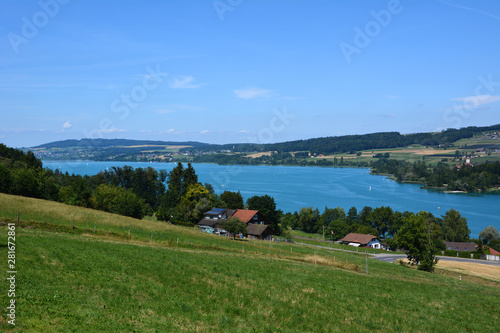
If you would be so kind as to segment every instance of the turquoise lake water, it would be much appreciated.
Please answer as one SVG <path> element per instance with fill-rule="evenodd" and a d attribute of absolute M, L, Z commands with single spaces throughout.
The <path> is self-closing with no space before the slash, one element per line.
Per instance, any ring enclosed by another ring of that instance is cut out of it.
<path fill-rule="evenodd" d="M 420 189 L 420 185 L 400 184 L 383 176 L 370 175 L 368 169 L 276 166 L 230 166 L 211 164 L 193 164 L 200 182 L 212 184 L 217 194 L 226 191 L 240 191 L 245 200 L 252 196 L 267 194 L 274 197 L 278 208 L 286 212 L 298 211 L 303 207 L 316 207 L 322 212 L 326 205 L 330 208 L 343 207 L 346 212 L 354 205 L 359 211 L 365 206 L 375 207 L 390 206 L 393 210 L 417 212 L 423 210 L 430 212 L 437 216 L 443 215 L 451 208 L 458 210 L 467 219 L 472 238 L 477 238 L 480 231 L 491 224 L 500 230 L 500 195 L 458 194 L 452 194 Z M 43 161 L 44 167 L 81 175 L 94 175 L 113 166 L 151 167 L 157 170 L 163 169 L 170 171 L 175 167 L 176 163 L 107 162 L 77 161 Z"/>

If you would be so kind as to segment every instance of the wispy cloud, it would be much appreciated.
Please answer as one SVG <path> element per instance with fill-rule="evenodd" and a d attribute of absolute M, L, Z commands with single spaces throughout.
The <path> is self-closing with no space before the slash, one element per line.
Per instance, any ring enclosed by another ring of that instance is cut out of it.
<path fill-rule="evenodd" d="M 484 15 L 491 17 L 497 20 L 500 20 L 500 16 L 497 16 L 492 14 L 475 8 L 457 5 L 443 0 L 437 0 L 440 2 L 448 6 L 457 8 L 469 11 L 471 11 Z"/>
<path fill-rule="evenodd" d="M 73 126 L 70 121 L 68 121 L 64 123 L 61 130 L 63 133 L 66 130 L 71 129 Z"/>
<path fill-rule="evenodd" d="M 211 132 L 208 130 L 204 130 L 200 131 L 201 134 L 205 134 Z"/>
<path fill-rule="evenodd" d="M 175 133 L 175 129 L 171 128 L 171 129 L 160 131 L 157 133 L 162 134 L 168 134 Z"/>
<path fill-rule="evenodd" d="M 474 96 L 469 96 L 465 97 L 453 98 L 452 101 L 458 101 L 463 103 L 465 108 L 466 107 L 471 107 L 475 108 L 480 106 L 485 105 L 491 104 L 500 101 L 500 96 L 490 95 L 478 95 Z"/>
<path fill-rule="evenodd" d="M 156 113 L 159 114 L 167 114 L 176 112 L 176 110 L 170 109 L 160 109 L 156 110 Z"/>
<path fill-rule="evenodd" d="M 250 131 L 246 130 L 241 130 L 237 133 L 250 133 Z"/>
<path fill-rule="evenodd" d="M 245 99 L 265 98 L 269 98 L 272 94 L 271 90 L 257 88 L 255 87 L 251 87 L 247 88 L 239 89 L 234 90 L 234 92 L 238 98 Z"/>
<path fill-rule="evenodd" d="M 204 110 L 204 108 L 198 107 L 182 104 L 172 104 L 163 106 L 159 107 L 156 107 L 156 110 L 155 110 L 157 114 L 167 114 L 182 111 L 200 111 Z"/>
<path fill-rule="evenodd" d="M 114 128 L 111 128 L 107 129 L 102 129 L 98 130 L 99 133 L 104 134 L 120 132 L 127 132 L 127 130 L 123 129 Z"/>
<path fill-rule="evenodd" d="M 396 116 L 396 114 L 376 114 L 376 117 L 383 118 L 395 118 Z"/>
<path fill-rule="evenodd" d="M 180 76 L 176 78 L 170 83 L 170 87 L 174 89 L 193 89 L 198 88 L 204 85 L 203 83 L 199 83 L 195 84 L 195 80 L 194 77 L 190 76 Z"/>

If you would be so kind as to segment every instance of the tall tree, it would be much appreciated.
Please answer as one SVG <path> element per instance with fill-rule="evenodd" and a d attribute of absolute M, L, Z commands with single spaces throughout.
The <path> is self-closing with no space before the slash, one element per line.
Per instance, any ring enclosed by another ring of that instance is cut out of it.
<path fill-rule="evenodd" d="M 353 206 L 349 209 L 346 220 L 347 224 L 350 225 L 357 223 L 358 219 L 358 215 L 357 208 Z"/>
<path fill-rule="evenodd" d="M 467 219 L 461 216 L 459 212 L 451 208 L 443 217 L 442 228 L 442 233 L 444 241 L 457 242 L 465 242 L 469 240 L 470 231 L 467 224 Z"/>
<path fill-rule="evenodd" d="M 182 182 L 181 195 L 184 195 L 190 186 L 198 183 L 198 177 L 195 172 L 194 168 L 193 168 L 191 163 L 188 163 L 187 168 L 183 171 L 182 176 Z"/>
<path fill-rule="evenodd" d="M 311 207 L 306 207 L 301 209 L 298 215 L 298 223 L 299 229 L 305 232 L 312 233 L 317 233 L 321 225 L 320 216 L 319 210 Z"/>
<path fill-rule="evenodd" d="M 493 240 L 500 241 L 500 233 L 496 228 L 491 225 L 489 226 L 484 228 L 479 234 L 479 239 L 481 239 L 483 243 L 483 244 L 487 245 Z"/>
<path fill-rule="evenodd" d="M 403 217 L 403 225 L 396 235 L 396 242 L 399 247 L 405 249 L 407 252 L 407 259 L 413 264 L 418 265 L 418 269 L 430 272 L 434 272 L 434 265 L 438 262 L 438 258 L 434 256 L 437 249 L 432 241 L 436 235 L 437 226 L 429 216 L 427 212 L 420 212 L 415 215 L 413 213 L 408 217 Z"/>
<path fill-rule="evenodd" d="M 221 194 L 220 199 L 226 203 L 226 207 L 224 208 L 233 209 L 243 209 L 244 207 L 244 201 L 242 196 L 240 192 L 239 191 L 237 192 L 225 191 Z"/>
<path fill-rule="evenodd" d="M 377 229 L 379 237 L 385 238 L 387 233 L 389 230 L 390 221 L 391 221 L 393 213 L 392 209 L 389 207 L 376 207 L 369 215 L 369 220 L 374 228 Z"/>

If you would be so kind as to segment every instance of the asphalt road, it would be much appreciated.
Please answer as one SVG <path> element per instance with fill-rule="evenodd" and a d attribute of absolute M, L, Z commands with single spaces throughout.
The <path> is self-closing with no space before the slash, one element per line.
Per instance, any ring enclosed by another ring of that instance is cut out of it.
<path fill-rule="evenodd" d="M 473 259 L 469 259 L 457 257 L 437 256 L 439 260 L 448 261 L 453 261 L 471 263 L 482 264 L 496 266 L 500 266 L 500 261 L 493 261 Z M 370 254 L 370 259 L 373 259 L 387 262 L 392 263 L 396 260 L 406 258 L 406 255 L 402 254 L 395 254 L 387 253 L 374 254 Z M 324 246 L 314 245 L 303 243 L 296 242 L 296 244 L 306 245 L 316 247 L 332 250 L 339 251 L 361 254 L 363 253 L 361 252 L 339 249 L 332 248 Z"/>
<path fill-rule="evenodd" d="M 495 266 L 500 266 L 500 261 L 492 261 L 473 259 L 469 259 L 456 257 L 438 256 L 439 260 L 448 261 L 452 261 L 469 263 L 482 264 L 490 265 Z M 396 260 L 403 258 L 406 258 L 406 255 L 399 254 L 372 254 L 371 259 L 379 260 L 392 263 Z"/>

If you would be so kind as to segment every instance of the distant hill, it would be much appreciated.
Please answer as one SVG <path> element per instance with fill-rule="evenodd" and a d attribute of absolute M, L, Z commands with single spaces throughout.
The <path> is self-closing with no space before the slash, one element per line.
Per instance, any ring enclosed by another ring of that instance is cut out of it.
<path fill-rule="evenodd" d="M 57 141 L 44 144 L 30 148 L 43 148 L 47 149 L 58 148 L 71 148 L 82 147 L 92 148 L 90 147 L 98 148 L 102 148 L 126 146 L 143 146 L 147 145 L 152 146 L 156 145 L 175 146 L 184 146 L 201 147 L 209 144 L 192 141 L 181 142 L 165 141 L 138 140 L 124 139 L 87 139 L 73 140 L 69 140 Z"/>
<path fill-rule="evenodd" d="M 352 151 L 403 147 L 414 144 L 418 144 L 426 146 L 437 146 L 450 144 L 461 139 L 471 138 L 475 135 L 491 131 L 500 131 L 500 124 L 491 126 L 483 127 L 474 126 L 457 129 L 449 129 L 439 132 L 433 132 L 409 134 L 401 134 L 398 132 L 384 132 L 359 135 L 351 135 L 332 137 L 324 137 L 270 144 L 236 144 L 214 145 L 210 144 L 197 147 L 187 148 L 181 149 L 181 152 L 192 151 L 190 152 L 200 151 L 202 152 L 231 150 L 235 152 L 262 152 L 269 151 L 286 152 L 307 151 L 314 154 L 323 154 L 342 153 Z"/>

